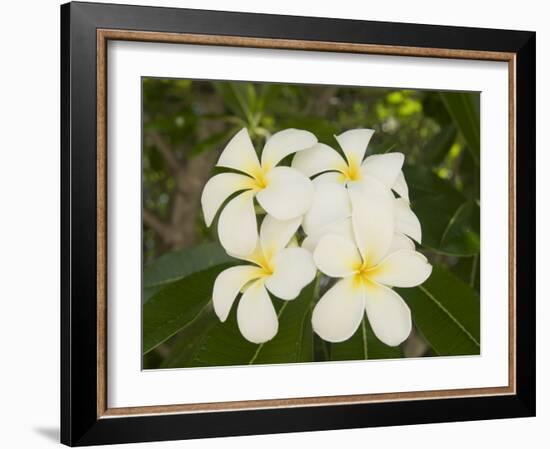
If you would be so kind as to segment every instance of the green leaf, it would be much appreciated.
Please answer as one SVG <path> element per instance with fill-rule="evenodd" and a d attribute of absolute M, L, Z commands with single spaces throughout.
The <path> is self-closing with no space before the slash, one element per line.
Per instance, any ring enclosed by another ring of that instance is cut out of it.
<path fill-rule="evenodd" d="M 161 290 L 167 285 L 170 285 L 168 284 L 159 284 L 161 285 L 157 285 L 150 287 L 145 287 L 143 288 L 142 299 L 144 303 L 146 302 L 153 296 Z"/>
<path fill-rule="evenodd" d="M 431 250 L 442 254 L 463 257 L 479 254 L 480 249 L 480 211 L 477 202 L 468 200 L 447 181 L 439 177 L 431 171 L 422 167 L 406 167 L 404 171 L 411 191 L 412 209 L 418 217 L 422 226 L 422 245 Z"/>
<path fill-rule="evenodd" d="M 476 163 L 479 164 L 480 152 L 480 122 L 479 93 L 453 92 L 441 92 L 440 94 L 444 103 L 456 126 L 462 135 Z"/>
<path fill-rule="evenodd" d="M 178 368 L 185 367 L 194 356 L 197 347 L 212 328 L 218 321 L 213 309 L 211 301 L 192 322 L 178 333 L 174 339 L 176 340 L 170 349 L 169 353 L 160 364 L 159 368 Z"/>
<path fill-rule="evenodd" d="M 336 361 L 358 360 L 385 359 L 398 358 L 402 357 L 402 350 L 398 347 L 390 347 L 381 342 L 374 334 L 368 320 L 364 317 L 360 326 L 353 336 L 348 340 L 344 342 L 331 344 L 331 360 Z"/>
<path fill-rule="evenodd" d="M 191 323 L 208 304 L 210 300 L 214 281 L 218 274 L 230 265 L 222 264 L 203 271 L 196 272 L 167 286 L 152 296 L 143 306 L 143 339 L 142 348 L 144 354 L 155 348 Z"/>
<path fill-rule="evenodd" d="M 480 249 L 480 209 L 476 202 L 468 201 L 460 205 L 449 221 L 441 237 L 439 248 L 447 253 L 458 254 L 470 254 L 475 255 L 479 253 Z"/>
<path fill-rule="evenodd" d="M 368 155 L 381 154 L 386 154 L 396 149 L 399 143 L 395 142 L 388 142 L 383 145 L 372 143 L 374 144 L 369 144 L 368 153 Z"/>
<path fill-rule="evenodd" d="M 430 168 L 420 165 L 409 166 L 403 166 L 403 171 L 410 190 L 412 200 L 426 196 L 432 195 L 446 195 L 454 199 L 458 198 L 464 200 L 464 198 L 448 181 L 436 175 Z"/>
<path fill-rule="evenodd" d="M 452 272 L 478 292 L 480 291 L 480 255 L 476 255 L 471 257 L 465 258 L 458 258 L 456 264 L 452 265 L 451 268 Z"/>
<path fill-rule="evenodd" d="M 447 125 L 424 146 L 422 150 L 422 159 L 423 163 L 431 164 L 435 166 L 441 164 L 450 149 L 456 140 L 456 127 L 449 125 Z"/>
<path fill-rule="evenodd" d="M 143 278 L 144 291 L 151 288 L 171 283 L 184 278 L 192 274 L 220 264 L 234 262 L 234 259 L 230 257 L 218 243 L 212 242 L 203 244 L 181 250 L 167 253 L 157 259 L 150 265 L 144 269 Z"/>
<path fill-rule="evenodd" d="M 480 354 L 480 304 L 478 294 L 470 287 L 442 266 L 434 266 L 432 274 L 428 280 L 421 286 L 409 289 L 395 289 L 405 300 L 411 308 L 413 320 L 416 326 L 438 355 L 475 355 Z"/>
<path fill-rule="evenodd" d="M 479 220 L 480 222 L 479 207 L 474 203 L 443 195 L 423 197 L 413 203 L 412 208 L 418 217 L 422 225 L 422 245 L 427 248 L 439 253 L 463 257 L 478 254 L 480 249 Z"/>
<path fill-rule="evenodd" d="M 254 111 L 256 107 L 256 99 L 255 88 L 251 83 L 241 82 L 216 82 L 214 85 L 216 89 L 223 99 L 226 106 L 235 114 L 244 120 L 250 126 L 255 125 Z"/>
<path fill-rule="evenodd" d="M 228 130 L 221 131 L 210 135 L 195 146 L 189 153 L 189 157 L 195 157 L 200 155 L 212 149 L 214 149 L 222 142 L 228 141 L 231 136 L 236 133 L 237 129 L 232 127 Z"/>
<path fill-rule="evenodd" d="M 236 310 L 237 300 L 226 322 L 216 324 L 202 339 L 197 345 L 192 359 L 185 365 L 194 367 L 207 366 L 220 366 L 304 362 L 313 361 L 313 336 L 311 326 L 311 315 L 315 286 L 315 281 L 303 289 L 301 293 L 296 299 L 289 301 L 283 301 L 273 298 L 274 304 L 278 306 L 279 328 L 277 335 L 270 341 L 259 345 L 248 342 L 241 334 L 238 328 L 236 320 Z"/>

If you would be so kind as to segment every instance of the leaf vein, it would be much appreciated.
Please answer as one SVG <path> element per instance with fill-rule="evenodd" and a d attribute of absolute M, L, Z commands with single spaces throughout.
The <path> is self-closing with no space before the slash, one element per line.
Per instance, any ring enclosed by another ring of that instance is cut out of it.
<path fill-rule="evenodd" d="M 423 286 L 419 286 L 420 290 L 430 299 L 442 310 L 446 313 L 457 326 L 474 342 L 476 346 L 480 347 L 480 343 L 473 336 L 454 316 L 454 315 L 450 313 L 448 309 L 444 307 L 444 305 L 439 301 Z"/>

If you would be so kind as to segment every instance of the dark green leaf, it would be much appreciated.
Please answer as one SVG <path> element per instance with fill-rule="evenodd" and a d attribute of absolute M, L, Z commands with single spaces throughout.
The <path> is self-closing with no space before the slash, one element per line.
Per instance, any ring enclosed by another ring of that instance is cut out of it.
<path fill-rule="evenodd" d="M 234 262 L 218 243 L 210 242 L 181 250 L 167 253 L 159 258 L 150 265 L 144 269 L 143 280 L 144 290 L 153 287 L 170 283 L 186 277 L 197 272 L 220 264 Z"/>
<path fill-rule="evenodd" d="M 441 237 L 439 247 L 442 251 L 453 254 L 478 254 L 480 250 L 480 231 L 479 227 L 480 221 L 480 209 L 476 202 L 468 201 L 459 206 L 449 221 Z"/>
<path fill-rule="evenodd" d="M 235 90 L 231 86 L 231 82 L 214 82 L 213 85 L 218 93 L 222 98 L 226 107 L 234 114 L 246 120 L 246 115 L 241 107 L 240 102 L 235 93 Z"/>
<path fill-rule="evenodd" d="M 161 285 L 157 285 L 150 287 L 145 287 L 143 288 L 142 301 L 146 302 L 153 296 L 169 284 L 159 284 Z"/>
<path fill-rule="evenodd" d="M 446 255 L 465 256 L 471 256 L 479 253 L 480 247 L 479 224 L 479 208 L 476 204 L 444 195 L 422 197 L 413 203 L 412 207 L 421 222 L 423 235 L 422 245 L 427 248 Z"/>
<path fill-rule="evenodd" d="M 301 294 L 295 299 L 291 301 L 272 300 L 278 305 L 279 327 L 277 335 L 270 341 L 259 345 L 248 342 L 240 333 L 236 321 L 236 303 L 226 322 L 216 324 L 197 346 L 194 356 L 187 366 L 218 366 L 281 363 L 313 361 L 313 349 L 311 323 L 311 309 L 313 301 L 315 282 L 302 290 Z"/>
<path fill-rule="evenodd" d="M 162 343 L 193 321 L 197 316 L 208 304 L 210 300 L 214 281 L 218 274 L 230 265 L 224 264 L 215 266 L 203 271 L 196 272 L 165 287 L 150 298 L 143 306 L 143 353 L 146 353 Z"/>
<path fill-rule="evenodd" d="M 402 357 L 402 350 L 398 347 L 391 347 L 386 345 L 376 338 L 366 317 L 364 317 L 362 322 L 355 334 L 348 340 L 344 342 L 331 344 L 331 360 L 336 361 L 356 360 L 379 359 L 385 359 L 398 358 Z"/>
<path fill-rule="evenodd" d="M 383 146 L 375 144 L 376 143 L 369 144 L 368 150 L 367 150 L 369 155 L 374 154 L 386 154 L 395 150 L 397 150 L 398 143 L 396 142 L 389 142 Z"/>
<path fill-rule="evenodd" d="M 411 207 L 419 219 L 422 226 L 422 245 L 429 249 L 446 255 L 463 256 L 471 256 L 479 253 L 480 246 L 480 216 L 479 207 L 476 202 L 468 200 L 447 181 L 439 177 L 430 170 L 420 167 L 406 167 L 404 171 L 411 193 L 412 202 Z"/>
<path fill-rule="evenodd" d="M 142 369 L 146 370 L 149 369 L 157 369 L 162 361 L 162 355 L 160 354 L 156 351 L 152 351 L 148 353 L 143 355 L 142 360 Z"/>
<path fill-rule="evenodd" d="M 476 255 L 471 257 L 465 258 L 458 258 L 456 263 L 453 265 L 451 267 L 452 272 L 478 292 L 480 291 L 480 255 Z"/>
<path fill-rule="evenodd" d="M 410 190 L 412 200 L 429 195 L 445 195 L 455 199 L 464 200 L 464 198 L 448 181 L 436 175 L 430 168 L 419 165 L 414 166 L 404 166 L 403 171 L 407 181 Z"/>
<path fill-rule="evenodd" d="M 432 274 L 424 284 L 415 288 L 397 290 L 410 306 L 414 323 L 438 355 L 469 355 L 480 354 L 480 304 L 478 294 L 470 287 L 443 267 L 435 265 Z"/>
<path fill-rule="evenodd" d="M 423 162 L 435 165 L 439 165 L 444 159 L 456 139 L 456 127 L 448 125 L 437 134 L 423 147 L 421 155 Z"/>
<path fill-rule="evenodd" d="M 194 356 L 197 349 L 205 337 L 216 324 L 218 320 L 213 310 L 212 303 L 209 303 L 193 321 L 174 337 L 176 340 L 171 348 L 169 353 L 159 366 L 161 368 L 179 368 L 187 366 L 189 362 Z"/>
<path fill-rule="evenodd" d="M 256 98 L 254 87 L 251 83 L 239 82 L 216 82 L 214 85 L 224 100 L 225 105 L 234 113 L 243 119 L 250 125 L 254 125 L 254 113 Z"/>
<path fill-rule="evenodd" d="M 258 111 L 263 111 L 271 105 L 272 101 L 276 100 L 277 96 L 280 95 L 281 89 L 281 85 L 268 83 L 266 84 L 260 84 L 259 88 L 260 92 L 257 105 Z"/>
<path fill-rule="evenodd" d="M 479 164 L 480 152 L 480 124 L 479 97 L 479 93 L 453 92 L 440 92 L 442 99 L 447 109 L 458 129 L 462 135 L 475 161 Z"/>
<path fill-rule="evenodd" d="M 437 121 L 441 126 L 445 126 L 452 123 L 452 118 L 450 117 L 447 109 L 443 103 L 441 97 L 437 91 L 425 91 L 425 97 L 423 103 L 423 110 L 426 117 L 430 117 Z"/>

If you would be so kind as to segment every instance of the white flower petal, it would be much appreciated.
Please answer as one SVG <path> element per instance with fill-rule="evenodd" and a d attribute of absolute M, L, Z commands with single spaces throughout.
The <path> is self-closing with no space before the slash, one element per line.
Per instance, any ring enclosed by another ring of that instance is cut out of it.
<path fill-rule="evenodd" d="M 415 245 L 413 241 L 409 238 L 403 234 L 399 233 L 395 233 L 392 242 L 388 251 L 389 254 L 401 250 L 410 250 L 415 251 Z"/>
<path fill-rule="evenodd" d="M 386 255 L 392 243 L 394 232 L 394 198 L 389 189 L 373 178 L 366 176 L 358 183 L 350 184 L 348 188 L 352 205 L 352 222 L 357 245 L 367 266 L 374 266 Z"/>
<path fill-rule="evenodd" d="M 323 339 L 330 342 L 341 342 L 350 338 L 355 332 L 363 319 L 364 313 L 364 289 L 360 284 L 356 284 L 351 276 L 339 281 L 330 289 L 324 294 L 314 308 L 312 316 L 312 323 L 314 331 Z"/>
<path fill-rule="evenodd" d="M 302 220 L 302 216 L 288 220 L 279 220 L 270 215 L 266 215 L 260 228 L 260 243 L 264 255 L 268 258 L 276 254 L 284 248 L 285 248 L 300 226 Z"/>
<path fill-rule="evenodd" d="M 217 277 L 214 284 L 212 297 L 213 301 L 214 310 L 220 321 L 224 322 L 228 316 L 232 305 L 237 295 L 244 285 L 251 281 L 260 277 L 262 273 L 260 268 L 250 265 L 243 265 L 229 268 L 221 272 Z"/>
<path fill-rule="evenodd" d="M 226 253 L 231 257 L 242 260 L 252 262 L 253 264 L 260 265 L 264 262 L 263 251 L 262 253 L 261 247 L 258 240 L 257 244 L 253 252 L 249 254 L 245 255 L 237 254 L 232 253 L 226 250 Z"/>
<path fill-rule="evenodd" d="M 401 171 L 398 176 L 392 188 L 396 193 L 408 203 L 410 203 L 408 186 L 405 179 L 403 172 Z"/>
<path fill-rule="evenodd" d="M 252 143 L 246 128 L 243 128 L 233 137 L 222 152 L 218 161 L 217 166 L 232 168 L 246 173 L 252 176 L 256 176 L 261 170 L 259 161 Z"/>
<path fill-rule="evenodd" d="M 412 328 L 411 313 L 409 307 L 397 293 L 391 289 L 387 287 L 373 283 L 369 283 L 365 290 L 365 303 L 367 316 L 374 333 L 378 339 L 387 345 L 392 346 L 396 346 L 406 340 L 410 333 Z"/>
<path fill-rule="evenodd" d="M 324 184 L 329 183 L 335 183 L 345 185 L 346 181 L 346 177 L 342 173 L 338 172 L 327 172 L 319 175 L 313 178 L 312 182 L 316 185 Z"/>
<path fill-rule="evenodd" d="M 255 193 L 249 190 L 238 195 L 227 203 L 220 215 L 218 223 L 218 234 L 220 242 L 226 251 L 231 254 L 241 257 L 250 255 L 255 250 L 258 240 L 258 235 L 253 198 Z"/>
<path fill-rule="evenodd" d="M 234 173 L 222 173 L 211 178 L 204 187 L 201 198 L 201 202 L 204 218 L 206 225 L 210 226 L 221 204 L 232 194 L 240 190 L 251 189 L 253 180 L 247 176 Z"/>
<path fill-rule="evenodd" d="M 278 330 L 278 317 L 270 298 L 264 286 L 263 281 L 257 281 L 249 286 L 240 299 L 237 311 L 237 321 L 240 332 L 250 342 L 258 344 L 271 340 L 276 334 Z"/>
<path fill-rule="evenodd" d="M 271 293 L 280 298 L 286 300 L 290 300 L 295 299 L 303 288 L 313 281 L 315 277 L 316 270 L 311 253 L 305 249 L 299 248 L 285 248 L 272 259 L 273 270 L 273 274 L 265 279 L 265 286 Z"/>
<path fill-rule="evenodd" d="M 304 217 L 303 228 L 306 234 L 314 234 L 327 225 L 333 222 L 338 221 L 351 216 L 351 205 L 347 189 L 341 184 L 328 183 L 315 185 L 315 190 L 310 208 Z"/>
<path fill-rule="evenodd" d="M 347 163 L 336 150 L 325 144 L 321 143 L 318 143 L 310 148 L 301 151 L 294 156 L 292 163 L 292 167 L 300 171 L 305 175 L 309 177 L 322 172 L 333 171 L 341 171 L 346 169 Z"/>
<path fill-rule="evenodd" d="M 298 171 L 289 167 L 280 166 L 270 170 L 266 175 L 267 187 L 257 193 L 257 200 L 267 213 L 281 220 L 287 220 L 304 214 L 309 208 L 313 199 L 314 187 L 310 180 L 304 175 Z"/>
<path fill-rule="evenodd" d="M 349 276 L 356 272 L 362 265 L 361 257 L 354 243 L 344 237 L 336 235 L 326 235 L 320 239 L 313 254 L 313 258 L 320 271 L 329 276 L 334 277 L 344 277 Z"/>
<path fill-rule="evenodd" d="M 409 236 L 419 243 L 421 243 L 422 234 L 420 221 L 411 209 L 407 201 L 404 198 L 394 199 L 395 223 L 395 231 Z"/>
<path fill-rule="evenodd" d="M 383 260 L 378 265 L 373 271 L 369 273 L 369 278 L 381 284 L 398 287 L 413 287 L 422 284 L 430 275 L 432 271 L 432 267 L 428 262 L 425 256 L 418 252 L 409 250 L 400 250 L 389 255 Z"/>
<path fill-rule="evenodd" d="M 302 247 L 312 252 L 314 251 L 319 241 L 323 236 L 331 234 L 334 235 L 338 235 L 344 237 L 348 240 L 354 242 L 354 237 L 351 218 L 346 218 L 346 219 L 335 221 L 323 227 L 319 231 L 307 236 L 302 243 Z"/>
<path fill-rule="evenodd" d="M 393 188 L 400 173 L 404 160 L 404 155 L 401 153 L 392 153 L 372 155 L 366 158 L 361 167 L 361 173 L 364 175 L 370 176 L 378 180 L 389 189 Z"/>
<path fill-rule="evenodd" d="M 335 137 L 347 158 L 349 166 L 359 167 L 362 162 L 368 145 L 371 138 L 375 131 L 371 129 L 353 129 L 345 132 Z"/>
<path fill-rule="evenodd" d="M 270 169 L 276 166 L 282 159 L 290 154 L 307 149 L 313 146 L 317 143 L 317 139 L 313 133 L 304 130 L 292 129 L 285 129 L 274 134 L 267 140 L 262 153 L 262 167 L 265 169 Z"/>

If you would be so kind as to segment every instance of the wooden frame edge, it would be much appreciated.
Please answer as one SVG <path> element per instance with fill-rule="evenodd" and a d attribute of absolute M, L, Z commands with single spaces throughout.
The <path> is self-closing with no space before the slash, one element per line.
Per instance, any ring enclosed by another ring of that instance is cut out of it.
<path fill-rule="evenodd" d="M 514 395 L 517 391 L 516 366 L 517 351 L 516 338 L 517 333 L 516 316 L 516 303 L 517 299 L 516 284 L 516 199 L 516 153 L 517 149 L 516 136 L 516 66 L 517 68 L 516 54 L 508 62 L 508 101 L 509 105 L 508 118 L 509 150 L 508 178 L 509 182 L 508 191 L 508 203 L 509 211 L 508 228 L 509 232 L 508 253 L 509 258 L 508 263 L 508 269 L 509 277 L 508 281 L 509 299 L 509 384 L 513 389 Z"/>
<path fill-rule="evenodd" d="M 484 388 L 422 391 L 416 392 L 385 393 L 354 395 L 330 396 L 291 398 L 267 400 L 256 400 L 206 403 L 127 407 L 107 408 L 99 418 L 112 418 L 128 416 L 164 414 L 174 414 L 219 412 L 241 410 L 255 410 L 279 408 L 318 407 L 333 405 L 345 405 L 388 402 L 472 397 L 495 396 L 502 396 L 514 394 L 509 387 L 490 387 Z"/>
<path fill-rule="evenodd" d="M 107 41 L 102 34 L 97 32 L 97 101 L 96 105 L 97 111 L 97 155 L 96 159 L 97 181 L 96 191 L 97 195 L 97 215 L 96 219 L 97 233 L 97 336 L 97 418 L 103 416 L 107 409 L 107 362 L 106 357 L 107 343 L 106 339 L 107 329 L 107 103 Z"/>
<path fill-rule="evenodd" d="M 96 32 L 97 44 L 97 250 L 97 419 L 110 419 L 119 417 L 187 413 L 218 412 L 234 410 L 257 410 L 261 409 L 355 404 L 397 401 L 512 395 L 516 394 L 516 256 L 515 251 L 516 201 L 516 142 L 515 137 L 516 115 L 516 53 L 502 52 L 347 43 L 329 42 L 181 33 L 137 31 L 99 28 Z M 418 57 L 500 61 L 508 63 L 509 78 L 509 235 L 509 341 L 508 386 L 480 388 L 333 396 L 187 404 L 107 408 L 107 361 L 106 357 L 107 305 L 106 291 L 107 273 L 107 236 L 106 232 L 107 196 L 107 104 L 107 44 L 109 40 L 227 46 L 372 54 Z"/>
<path fill-rule="evenodd" d="M 420 47 L 395 46 L 374 44 L 344 43 L 325 41 L 311 41 L 288 39 L 258 38 L 237 36 L 184 33 L 160 32 L 108 29 L 101 28 L 97 30 L 98 37 L 104 40 L 117 40 L 166 43 L 182 43 L 200 45 L 208 45 L 279 49 L 338 52 L 421 57 L 429 57 L 501 61 L 510 61 L 516 54 L 505 52 Z"/>

